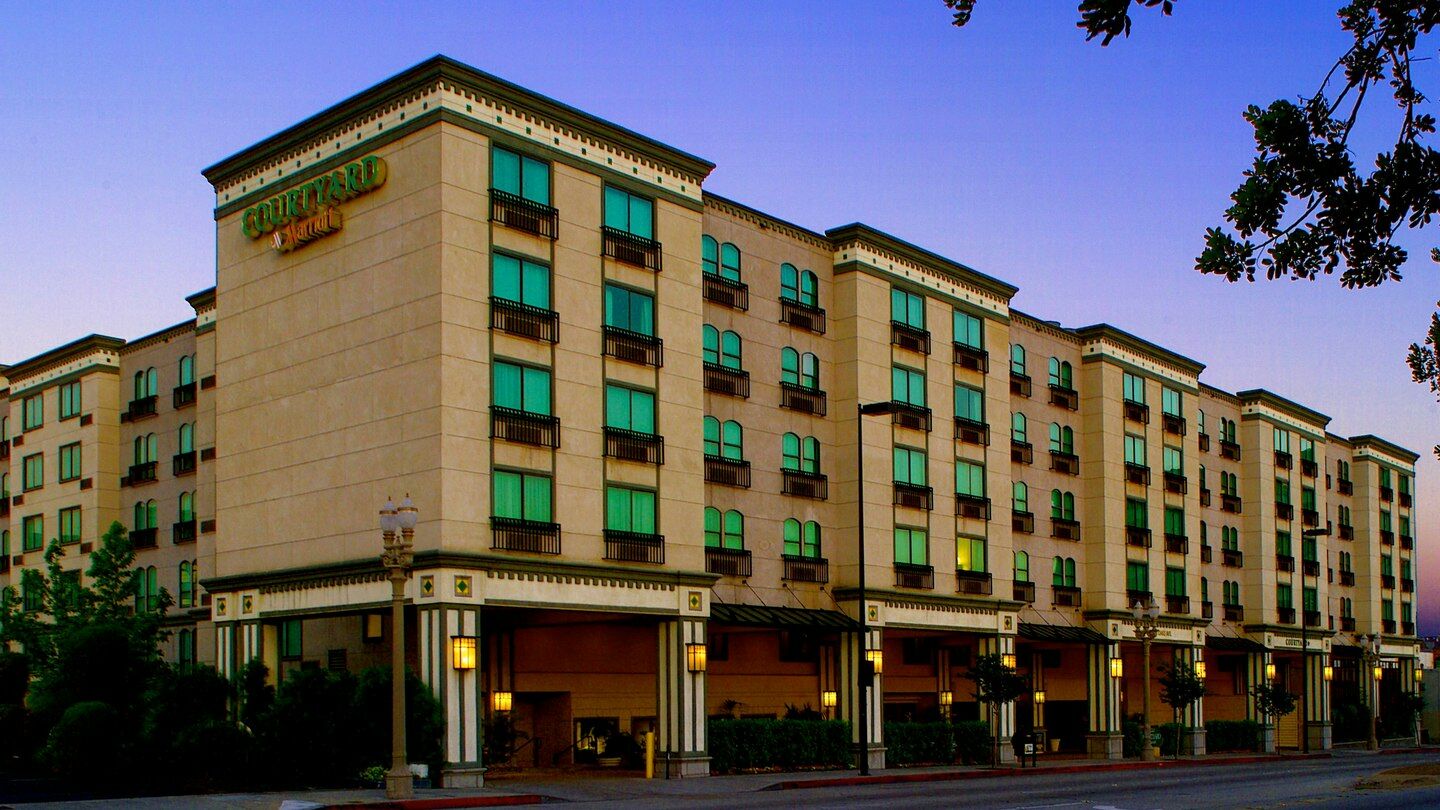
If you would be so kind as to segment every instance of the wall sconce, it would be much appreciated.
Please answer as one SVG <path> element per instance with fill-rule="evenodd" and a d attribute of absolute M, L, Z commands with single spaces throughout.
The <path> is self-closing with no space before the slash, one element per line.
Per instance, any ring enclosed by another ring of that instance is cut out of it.
<path fill-rule="evenodd" d="M 686 662 L 688 671 L 692 673 L 699 673 L 707 671 L 707 648 L 705 643 L 688 643 L 685 645 L 686 655 Z"/>
<path fill-rule="evenodd" d="M 1016 657 L 1014 653 L 1003 653 L 1001 656 L 1001 660 L 1002 666 L 1012 670 L 1016 668 Z"/>
<path fill-rule="evenodd" d="M 836 691 L 832 690 L 822 691 L 820 701 L 823 708 L 828 709 L 834 709 L 838 702 L 838 695 Z"/>
<path fill-rule="evenodd" d="M 883 650 L 879 649 L 866 649 L 866 660 L 872 664 L 874 674 L 882 674 L 883 666 Z"/>
<path fill-rule="evenodd" d="M 472 636 L 451 636 L 452 650 L 452 667 L 458 671 L 474 670 L 476 666 L 476 658 L 477 638 Z"/>
<path fill-rule="evenodd" d="M 1275 663 L 1267 663 L 1264 670 L 1266 679 L 1269 680 L 1274 680 L 1277 675 L 1277 669 Z"/>
<path fill-rule="evenodd" d="M 946 708 L 953 706 L 953 692 L 946 690 L 939 692 L 939 705 Z"/>
<path fill-rule="evenodd" d="M 1046 701 L 1046 692 L 1043 690 L 1036 690 L 1033 694 L 1033 700 L 1036 705 L 1044 705 Z"/>
<path fill-rule="evenodd" d="M 1334 673 L 1333 665 L 1326 664 L 1323 668 L 1323 679 L 1325 682 L 1329 682 L 1333 681 Z"/>
<path fill-rule="evenodd" d="M 1110 666 L 1109 668 L 1111 677 L 1117 679 L 1122 678 L 1124 674 L 1123 663 L 1123 659 L 1119 657 L 1114 657 L 1110 659 Z"/>
<path fill-rule="evenodd" d="M 508 691 L 496 691 L 492 693 L 492 707 L 495 712 L 510 712 L 513 705 L 513 693 Z"/>
<path fill-rule="evenodd" d="M 1194 666 L 1194 672 L 1197 677 L 1202 680 L 1206 679 L 1207 675 L 1207 666 L 1205 660 L 1197 660 Z"/>
<path fill-rule="evenodd" d="M 1373 669 L 1373 676 L 1374 680 L 1378 682 L 1383 679 L 1383 667 L 1376 665 Z"/>

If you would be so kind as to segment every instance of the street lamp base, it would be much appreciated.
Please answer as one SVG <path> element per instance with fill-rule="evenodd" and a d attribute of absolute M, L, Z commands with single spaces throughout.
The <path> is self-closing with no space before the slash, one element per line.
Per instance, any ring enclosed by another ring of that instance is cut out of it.
<path fill-rule="evenodd" d="M 394 800 L 414 798 L 413 777 L 407 767 L 404 771 L 398 772 L 393 770 L 386 773 L 385 786 L 386 798 Z"/>

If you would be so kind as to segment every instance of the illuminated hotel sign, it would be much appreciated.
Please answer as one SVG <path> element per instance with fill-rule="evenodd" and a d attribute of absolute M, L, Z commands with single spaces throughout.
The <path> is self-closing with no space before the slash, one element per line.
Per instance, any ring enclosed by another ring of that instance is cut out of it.
<path fill-rule="evenodd" d="M 387 177 L 387 165 L 381 157 L 371 155 L 286 191 L 245 210 L 241 222 L 242 234 L 253 240 L 269 235 L 275 249 L 283 254 L 343 228 L 343 217 L 337 204 L 369 192 L 383 185 Z"/>

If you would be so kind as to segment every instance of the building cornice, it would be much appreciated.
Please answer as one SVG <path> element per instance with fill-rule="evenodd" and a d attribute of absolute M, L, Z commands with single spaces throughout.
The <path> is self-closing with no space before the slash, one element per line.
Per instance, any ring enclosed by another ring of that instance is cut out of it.
<path fill-rule="evenodd" d="M 1074 332 L 1052 321 L 1047 321 L 1012 308 L 1010 312 L 1012 321 L 1043 334 L 1078 346 L 1084 343 Z"/>
<path fill-rule="evenodd" d="M 1391 462 L 1401 466 L 1413 466 L 1420 458 L 1419 454 L 1374 435 L 1366 434 L 1350 437 L 1349 441 L 1358 456 L 1361 450 L 1371 450 L 1374 454 L 1388 458 Z"/>
<path fill-rule="evenodd" d="M 1326 415 L 1264 389 L 1251 389 L 1237 392 L 1236 396 L 1240 400 L 1242 407 L 1251 406 L 1259 406 L 1300 421 L 1323 436 L 1331 418 Z M 1258 414 L 1274 417 L 1259 409 Z"/>
<path fill-rule="evenodd" d="M 1018 291 L 1017 287 L 977 271 L 972 268 L 910 243 L 862 223 L 853 223 L 836 228 L 828 229 L 825 235 L 833 242 L 837 266 L 849 260 L 840 256 L 846 245 L 862 245 L 875 251 L 883 258 L 910 264 L 919 269 L 940 275 L 953 282 L 1000 301 L 1008 318 L 1008 303 Z"/>
<path fill-rule="evenodd" d="M 704 206 L 751 223 L 764 230 L 773 230 L 783 235 L 827 252 L 833 250 L 833 244 L 825 235 L 773 216 L 743 204 L 704 190 L 703 195 Z"/>
<path fill-rule="evenodd" d="M 1192 388 L 1198 388 L 1198 377 L 1205 368 L 1204 364 L 1143 339 L 1111 325 L 1102 323 L 1078 328 L 1073 331 L 1086 345 L 1086 354 L 1098 353 L 1113 354 L 1110 350 L 1115 347 L 1129 351 L 1157 365 L 1172 377 Z"/>
<path fill-rule="evenodd" d="M 1240 400 L 1235 394 L 1211 385 L 1207 383 L 1201 382 L 1199 386 L 1201 393 L 1235 406 L 1240 406 Z"/>
<path fill-rule="evenodd" d="M 93 334 L 12 365 L 6 372 L 12 395 L 42 384 L 50 377 L 59 374 L 69 374 L 94 366 L 111 367 L 118 371 L 118 357 L 126 343 L 123 339 Z"/>
<path fill-rule="evenodd" d="M 192 334 L 195 329 L 195 321 L 191 319 L 166 328 L 126 343 L 119 353 L 123 356 L 157 345 L 168 342 L 174 338 Z"/>

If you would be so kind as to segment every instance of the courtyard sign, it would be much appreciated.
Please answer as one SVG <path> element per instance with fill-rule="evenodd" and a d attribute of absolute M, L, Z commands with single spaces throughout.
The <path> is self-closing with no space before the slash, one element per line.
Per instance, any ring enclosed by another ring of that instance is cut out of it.
<path fill-rule="evenodd" d="M 343 216 L 335 205 L 381 187 L 385 182 L 388 170 L 383 158 L 371 155 L 279 194 L 244 211 L 241 222 L 242 234 L 253 240 L 269 235 L 274 248 L 280 252 L 288 252 L 343 228 Z"/>

